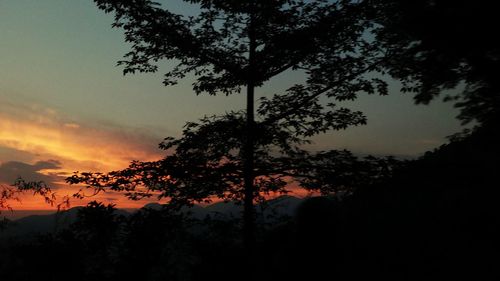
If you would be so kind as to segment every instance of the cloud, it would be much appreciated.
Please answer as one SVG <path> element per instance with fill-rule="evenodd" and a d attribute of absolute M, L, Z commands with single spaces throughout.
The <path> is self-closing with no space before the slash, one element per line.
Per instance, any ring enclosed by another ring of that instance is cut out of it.
<path fill-rule="evenodd" d="M 1 103 L 0 108 L 0 146 L 4 150 L 16 151 L 33 155 L 34 160 L 56 159 L 62 163 L 65 170 L 80 170 L 107 171 L 125 168 L 131 160 L 153 160 L 161 157 L 161 152 L 157 149 L 157 145 L 161 138 L 143 129 L 126 127 L 113 124 L 85 124 L 84 120 L 77 122 L 60 114 L 53 109 L 35 105 L 18 105 L 11 103 Z M 17 159 L 0 159 L 0 161 L 13 160 Z"/>
<path fill-rule="evenodd" d="M 61 178 L 56 171 L 61 169 L 60 162 L 55 160 L 50 160 L 46 161 L 39 161 L 33 164 L 15 161 L 11 161 L 0 164 L 0 183 L 9 184 L 13 184 L 17 178 L 21 177 L 26 180 L 31 181 L 42 181 L 52 186 L 57 186 L 61 179 Z"/>
<path fill-rule="evenodd" d="M 66 185 L 64 179 L 75 171 L 94 171 L 105 172 L 122 169 L 128 166 L 131 160 L 147 161 L 161 159 L 163 152 L 156 147 L 162 138 L 147 130 L 102 122 L 90 122 L 81 118 L 76 120 L 65 115 L 54 109 L 37 104 L 32 104 L 6 101 L 0 97 L 0 183 L 8 185 L 13 183 L 19 176 L 28 181 L 44 181 L 57 191 L 59 195 L 70 195 L 77 191 L 78 187 Z M 90 197 L 82 201 L 73 201 L 72 205 L 84 205 L 87 201 L 94 200 L 112 201 L 121 207 L 140 207 L 144 202 L 134 202 L 126 200 L 123 195 L 111 192 Z M 22 199 L 22 204 L 13 205 L 15 209 L 45 209 L 50 208 L 39 198 L 26 194 Z"/>
<path fill-rule="evenodd" d="M 65 122 L 64 127 L 73 129 L 77 129 L 80 128 L 80 125 L 76 123 L 66 123 Z"/>
<path fill-rule="evenodd" d="M 18 150 L 6 147 L 0 146 L 0 162 L 3 161 L 14 160 L 22 162 L 31 163 L 32 163 L 36 162 L 36 158 L 37 156 L 31 153 Z"/>

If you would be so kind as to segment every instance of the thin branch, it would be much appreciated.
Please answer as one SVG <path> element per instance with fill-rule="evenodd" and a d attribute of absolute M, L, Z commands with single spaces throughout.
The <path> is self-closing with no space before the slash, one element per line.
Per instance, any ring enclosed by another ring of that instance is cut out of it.
<path fill-rule="evenodd" d="M 260 122 L 260 125 L 266 125 L 271 124 L 284 118 L 292 114 L 306 105 L 315 98 L 340 85 L 347 80 L 352 80 L 357 76 L 362 74 L 368 71 L 385 60 L 385 56 L 383 59 L 379 60 L 343 79 L 339 80 L 320 90 L 310 96 L 304 101 L 302 103 L 296 104 L 288 110 L 278 115 Z"/>

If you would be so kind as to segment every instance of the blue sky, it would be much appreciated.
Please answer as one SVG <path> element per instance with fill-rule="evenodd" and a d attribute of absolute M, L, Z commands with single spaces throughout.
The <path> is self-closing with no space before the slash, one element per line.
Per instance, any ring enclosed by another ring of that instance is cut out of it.
<path fill-rule="evenodd" d="M 191 89 L 192 78 L 187 78 L 174 87 L 163 87 L 161 73 L 122 76 L 122 69 L 115 64 L 129 49 L 120 30 L 111 28 L 112 16 L 99 11 L 91 0 L 0 0 L 0 167 L 17 162 L 32 165 L 30 172 L 58 176 L 73 170 L 120 168 L 133 159 L 147 160 L 161 157 L 155 145 L 168 135 L 178 136 L 185 122 L 195 120 L 200 117 L 244 108 L 244 96 L 236 94 L 232 96 L 196 96 Z M 414 105 L 411 95 L 399 93 L 397 83 L 392 82 L 390 96 L 363 96 L 349 104 L 351 108 L 363 111 L 368 116 L 368 125 L 317 136 L 312 149 L 346 148 L 362 154 L 389 154 L 405 156 L 416 156 L 445 142 L 445 137 L 461 130 L 459 123 L 455 118 L 457 112 L 451 104 L 435 101 L 429 105 Z M 265 87 L 257 90 L 257 97 L 277 93 L 301 78 L 299 74 L 284 73 Z M 59 169 L 33 171 L 37 163 L 50 160 L 57 161 Z M 181 13 L 186 6 L 170 6 Z M 168 68 L 170 62 L 162 62 L 162 69 Z M 177 1 L 169 0 L 165 4 L 172 5 Z"/>

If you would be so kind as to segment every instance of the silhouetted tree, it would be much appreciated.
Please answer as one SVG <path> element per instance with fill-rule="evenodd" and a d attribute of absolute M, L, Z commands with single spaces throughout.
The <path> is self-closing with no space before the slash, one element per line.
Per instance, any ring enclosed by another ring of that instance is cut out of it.
<path fill-rule="evenodd" d="M 499 275 L 497 258 L 491 258 L 500 248 L 500 244 L 497 238 L 500 231 L 500 209 L 496 199 L 499 195 L 497 176 L 500 170 L 496 162 L 500 153 L 499 141 L 500 135 L 496 126 L 489 127 L 482 125 L 469 134 L 453 140 L 415 160 L 410 161 L 389 180 L 378 185 L 359 189 L 342 204 L 346 234 L 341 243 L 345 246 L 346 269 L 350 276 L 349 280 L 357 280 L 369 278 L 373 280 L 419 280 L 423 279 L 484 280 L 497 280 Z M 356 270 L 363 267 L 364 271 Z"/>
<path fill-rule="evenodd" d="M 458 88 L 458 91 L 445 97 L 446 100 L 452 100 L 461 111 L 459 118 L 465 123 L 475 120 L 481 123 L 494 119 L 498 120 L 500 104 L 500 78 L 497 70 L 500 66 L 500 44 L 494 35 L 497 31 L 496 12 L 496 3 L 492 1 L 440 0 L 406 1 L 375 1 L 379 15 L 376 40 L 381 43 L 390 55 L 384 62 L 390 75 L 403 81 L 403 91 L 418 93 L 415 98 L 418 103 L 427 103 L 447 90 Z"/>
<path fill-rule="evenodd" d="M 273 171 L 263 171 L 259 162 L 279 163 L 271 158 L 269 147 L 276 146 L 281 153 L 294 156 L 281 163 L 288 164 L 305 159 L 302 152 L 289 145 L 301 143 L 302 139 L 330 129 L 339 129 L 366 123 L 362 113 L 336 107 L 335 102 L 355 99 L 359 92 L 386 94 L 386 84 L 381 80 L 367 78 L 366 73 L 377 70 L 383 56 L 374 41 L 365 36 L 372 26 L 366 15 L 370 14 L 368 1 L 327 0 L 229 1 L 207 0 L 183 1 L 194 5 L 197 10 L 194 15 L 179 15 L 149 0 L 115 1 L 96 0 L 98 7 L 106 12 L 113 12 L 116 18 L 113 26 L 125 29 L 125 40 L 132 44 L 132 49 L 119 64 L 124 65 L 124 73 L 153 72 L 158 70 L 157 62 L 164 59 L 173 60 L 177 65 L 165 75 L 164 85 L 172 85 L 190 73 L 196 77 L 193 87 L 196 94 L 207 93 L 213 95 L 220 93 L 228 95 L 239 92 L 245 87 L 247 96 L 246 111 L 210 119 L 203 119 L 200 124 L 188 122 L 182 139 L 176 140 L 169 138 L 161 145 L 166 149 L 176 147 L 176 154 L 161 161 L 150 163 L 132 163 L 130 169 L 106 175 L 83 174 L 82 178 L 72 177 L 70 183 L 84 182 L 97 187 L 109 184 L 116 189 L 127 190 L 132 197 L 146 195 L 148 191 L 161 191 L 161 196 L 168 196 L 177 201 L 198 201 L 208 199 L 212 196 L 241 199 L 244 204 L 245 239 L 250 245 L 254 239 L 254 202 L 261 192 L 283 190 L 283 177 L 263 179 L 261 175 L 272 175 Z M 306 78 L 304 83 L 292 85 L 285 93 L 261 99 L 257 112 L 261 118 L 255 118 L 254 91 L 272 78 L 289 70 L 301 71 Z M 139 182 L 147 187 L 146 193 L 137 193 L 136 186 Z M 329 97 L 331 102 L 326 105 L 319 103 L 319 96 Z"/>
<path fill-rule="evenodd" d="M 89 279 L 111 280 L 113 273 L 114 261 L 118 255 L 121 244 L 120 237 L 122 225 L 124 222 L 125 218 L 117 214 L 115 206 L 111 204 L 106 205 L 97 201 L 93 201 L 88 203 L 86 207 L 78 210 L 76 221 L 70 227 L 69 233 L 62 233 L 62 235 L 70 233 L 75 242 L 81 245 L 83 257 L 81 262 L 83 266 L 82 270 L 85 277 Z"/>
<path fill-rule="evenodd" d="M 57 211 L 63 209 L 69 206 L 69 199 L 68 195 L 58 199 L 55 192 L 52 189 L 52 188 L 42 181 L 27 181 L 19 177 L 13 184 L 9 185 L 0 184 L 0 215 L 3 210 L 12 210 L 10 202 L 15 201 L 20 201 L 19 196 L 22 194 L 30 193 L 34 196 L 40 196 L 44 200 L 46 204 L 57 207 Z M 75 193 L 74 196 L 78 196 L 79 193 Z"/>
<path fill-rule="evenodd" d="M 12 224 L 12 221 L 4 217 L 5 218 L 0 219 L 0 234 L 3 231 Z"/>
<path fill-rule="evenodd" d="M 116 269 L 118 273 L 117 279 L 122 280 L 128 278 L 150 280 L 191 280 L 192 271 L 196 266 L 199 259 L 194 253 L 193 246 L 187 242 L 192 242 L 192 234 L 186 230 L 194 223 L 182 213 L 163 208 L 158 209 L 143 208 L 130 216 L 126 221 L 123 233 L 123 242 L 121 246 L 121 250 Z"/>
<path fill-rule="evenodd" d="M 181 138 L 177 139 L 170 138 L 161 144 L 162 149 L 170 150 L 171 154 L 158 161 L 146 162 L 135 161 L 126 169 L 105 173 L 78 173 L 66 180 L 75 185 L 83 183 L 103 191 L 108 189 L 124 192 L 131 200 L 154 196 L 170 198 L 169 207 L 178 208 L 195 203 L 208 202 L 215 198 L 240 202 L 244 199 L 244 181 L 242 141 L 244 137 L 244 114 L 234 113 L 222 117 L 206 118 L 199 123 L 188 123 Z M 295 181 L 301 188 L 323 194 L 348 194 L 358 187 L 371 185 L 389 178 L 401 162 L 389 157 L 385 158 L 368 157 L 360 158 L 347 151 L 310 152 L 300 147 L 306 140 L 294 136 L 289 127 L 268 126 L 255 136 L 255 156 L 254 170 L 256 190 L 254 196 L 257 201 L 265 201 L 265 196 L 274 193 L 284 194 L 290 191 L 290 182 Z"/>

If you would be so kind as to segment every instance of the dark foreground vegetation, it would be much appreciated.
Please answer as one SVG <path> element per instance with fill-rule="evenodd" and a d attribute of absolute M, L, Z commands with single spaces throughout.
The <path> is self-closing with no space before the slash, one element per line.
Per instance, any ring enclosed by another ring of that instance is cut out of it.
<path fill-rule="evenodd" d="M 496 166 L 499 136 L 493 127 L 484 126 L 467 136 L 457 137 L 448 144 L 414 161 L 409 161 L 390 179 L 383 183 L 358 189 L 351 195 L 341 199 L 333 197 L 314 197 L 301 202 L 293 217 L 286 217 L 259 224 L 256 255 L 257 265 L 255 280 L 496 280 L 500 277 L 498 265 L 500 226 Z M 185 212 L 177 212 L 167 209 L 143 209 L 129 216 L 120 215 L 113 207 L 94 202 L 78 212 L 77 220 L 69 227 L 53 233 L 36 235 L 30 238 L 6 238 L 1 242 L 0 259 L 0 280 L 194 280 L 243 280 L 244 255 L 239 226 L 233 219 L 214 216 L 204 219 L 194 218 Z"/>

